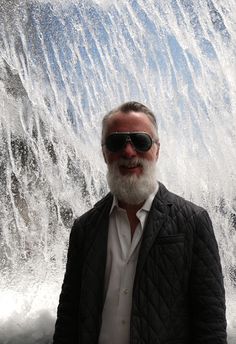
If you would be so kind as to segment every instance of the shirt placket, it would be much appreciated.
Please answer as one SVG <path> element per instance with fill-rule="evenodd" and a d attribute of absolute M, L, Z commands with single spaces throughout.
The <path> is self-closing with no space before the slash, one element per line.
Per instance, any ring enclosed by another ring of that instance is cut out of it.
<path fill-rule="evenodd" d="M 122 251 L 122 268 L 120 290 L 119 296 L 118 313 L 119 315 L 117 321 L 122 327 L 124 332 L 129 333 L 130 313 L 127 313 L 127 309 L 131 310 L 132 298 L 132 289 L 135 272 L 136 264 L 137 247 L 140 241 L 141 235 L 141 225 L 139 224 L 136 229 L 131 243 L 131 234 L 128 219 L 126 212 L 122 211 L 122 215 L 120 218 L 119 226 L 117 226 L 118 233 L 120 242 L 120 246 Z"/>

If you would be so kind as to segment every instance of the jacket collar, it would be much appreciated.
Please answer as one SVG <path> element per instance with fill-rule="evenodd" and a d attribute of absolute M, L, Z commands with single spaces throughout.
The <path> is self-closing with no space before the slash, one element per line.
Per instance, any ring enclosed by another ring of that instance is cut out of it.
<path fill-rule="evenodd" d="M 144 262 L 150 248 L 153 242 L 158 235 L 164 222 L 168 215 L 172 204 L 171 199 L 171 194 L 162 183 L 159 182 L 159 188 L 157 193 L 153 201 L 146 223 L 145 227 L 141 246 L 140 251 L 140 255 L 139 261 Z M 93 209 L 94 215 L 92 213 L 86 225 L 90 227 L 90 231 L 95 232 L 90 236 L 94 239 L 94 234 L 97 238 L 98 242 L 100 241 L 99 236 L 107 237 L 110 210 L 112 206 L 113 198 L 112 194 L 108 193 L 105 198 L 96 203 Z M 94 218 L 97 220 L 93 223 Z M 95 229 L 91 231 L 91 227 Z M 105 235 L 100 235 L 103 233 Z"/>

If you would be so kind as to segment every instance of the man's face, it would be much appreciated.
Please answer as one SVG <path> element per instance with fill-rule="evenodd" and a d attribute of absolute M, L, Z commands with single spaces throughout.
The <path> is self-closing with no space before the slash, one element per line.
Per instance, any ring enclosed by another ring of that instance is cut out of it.
<path fill-rule="evenodd" d="M 138 177 L 142 175 L 144 171 L 144 167 L 139 163 L 127 164 L 126 161 L 138 161 L 139 158 L 146 160 L 150 162 L 154 162 L 157 160 L 159 152 L 159 145 L 154 143 L 148 151 L 142 152 L 136 151 L 134 147 L 131 142 L 128 142 L 122 149 L 117 152 L 112 152 L 107 149 L 106 146 L 103 146 L 103 152 L 105 160 L 108 166 L 114 164 L 112 163 L 117 162 L 120 174 L 124 176 L 126 175 L 129 176 L 135 175 Z M 119 112 L 113 115 L 108 119 L 107 126 L 106 137 L 115 132 L 145 132 L 150 135 L 152 139 L 155 139 L 155 130 L 153 125 L 148 116 L 140 112 L 135 112 L 131 111 L 133 112 L 125 113 Z"/>

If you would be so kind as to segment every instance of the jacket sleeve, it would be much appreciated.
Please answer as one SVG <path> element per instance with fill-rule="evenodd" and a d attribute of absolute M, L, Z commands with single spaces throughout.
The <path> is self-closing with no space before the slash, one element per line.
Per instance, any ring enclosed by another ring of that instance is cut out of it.
<path fill-rule="evenodd" d="M 227 344 L 226 333 L 225 302 L 225 295 L 222 271 L 217 243 L 214 234 L 211 221 L 207 212 L 202 210 L 196 217 L 193 244 L 192 260 L 190 278 L 190 309 L 191 315 L 190 319 L 191 325 L 191 344 Z"/>
<path fill-rule="evenodd" d="M 80 285 L 82 265 L 82 228 L 79 227 L 78 220 L 76 220 L 72 228 L 69 241 L 69 245 L 67 259 L 66 270 L 59 300 L 59 303 L 57 311 L 57 318 L 55 326 L 55 330 L 53 340 L 53 344 L 72 344 L 78 342 L 78 319 L 79 303 Z"/>

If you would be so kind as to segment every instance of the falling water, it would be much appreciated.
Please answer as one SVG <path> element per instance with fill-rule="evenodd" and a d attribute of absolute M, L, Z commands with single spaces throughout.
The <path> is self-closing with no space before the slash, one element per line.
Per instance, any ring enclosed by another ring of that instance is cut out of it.
<path fill-rule="evenodd" d="M 69 232 L 74 218 L 86 210 L 106 193 L 105 168 L 100 151 L 99 139 L 101 118 L 108 110 L 127 100 L 139 100 L 154 109 L 159 123 L 161 142 L 161 153 L 159 165 L 159 178 L 171 190 L 207 208 L 212 218 L 221 253 L 227 296 L 227 312 L 229 344 L 235 343 L 236 337 L 236 86 L 236 0 L 198 0 L 147 1 L 141 0 L 115 1 L 97 0 L 45 1 L 0 0 L 0 245 L 0 344 L 49 344 L 52 337 L 57 302 L 64 272 Z"/>

